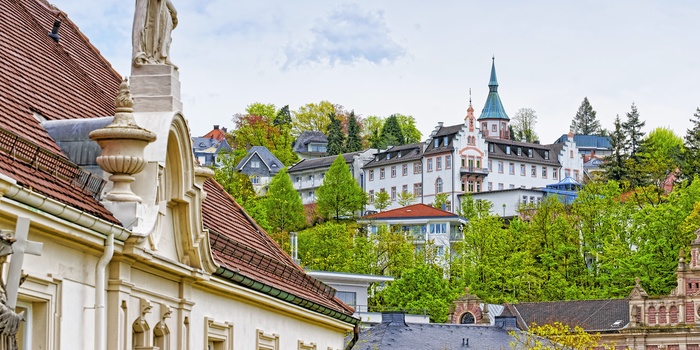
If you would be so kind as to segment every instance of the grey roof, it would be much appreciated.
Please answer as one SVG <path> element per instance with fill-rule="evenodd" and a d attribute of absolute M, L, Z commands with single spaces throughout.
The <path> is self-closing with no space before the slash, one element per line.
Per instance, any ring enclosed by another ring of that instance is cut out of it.
<path fill-rule="evenodd" d="M 518 160 L 533 163 L 558 166 L 560 164 L 558 158 L 559 154 L 564 144 L 559 144 L 545 145 L 532 143 L 520 142 L 502 139 L 492 139 L 490 138 L 486 140 L 490 144 L 494 144 L 494 151 L 492 152 L 489 144 L 489 158 L 498 159 Z M 533 149 L 533 156 L 529 157 L 527 153 L 527 149 Z M 549 159 L 545 159 L 544 155 L 544 151 L 549 151 Z M 510 154 L 506 154 L 506 146 L 510 146 L 511 150 Z M 518 147 L 522 149 L 521 155 L 516 154 Z"/>
<path fill-rule="evenodd" d="M 374 158 L 366 164 L 365 163 L 364 168 L 368 168 L 373 167 L 419 160 L 422 158 L 423 142 L 419 143 L 415 143 L 398 146 L 394 146 L 384 151 L 376 153 Z M 389 159 L 387 159 L 387 154 L 390 154 Z"/>
<path fill-rule="evenodd" d="M 464 124 L 456 124 L 458 125 L 446 126 L 441 126 L 433 137 L 428 142 L 425 149 L 424 154 L 432 154 L 448 152 L 452 152 L 454 148 L 453 144 L 454 136 L 460 132 L 464 126 Z M 438 147 L 435 147 L 435 138 L 439 139 L 439 143 Z M 448 142 L 445 146 L 444 141 L 444 137 L 448 137 Z"/>
<path fill-rule="evenodd" d="M 217 148 L 217 152 L 224 148 L 229 151 L 231 150 L 225 138 L 220 141 L 214 138 L 202 137 L 193 137 L 193 152 L 200 152 L 213 147 Z"/>
<path fill-rule="evenodd" d="M 265 164 L 268 169 L 271 173 L 276 173 L 285 166 L 284 164 L 269 151 L 266 147 L 262 146 L 254 146 L 248 150 L 246 156 L 236 165 L 236 170 L 241 170 L 243 167 L 254 154 L 257 154 L 260 158 Z"/>
<path fill-rule="evenodd" d="M 307 145 L 312 142 L 319 143 L 328 143 L 328 139 L 324 133 L 320 131 L 303 131 L 297 138 L 294 142 L 293 151 L 297 153 L 308 153 L 307 149 Z"/>
<path fill-rule="evenodd" d="M 79 166 L 97 166 L 96 159 L 101 153 L 101 147 L 89 138 L 89 133 L 94 130 L 105 127 L 112 122 L 113 116 L 105 117 L 85 119 L 75 119 L 48 121 L 43 122 L 42 125 L 67 157 Z"/>
<path fill-rule="evenodd" d="M 583 300 L 540 302 L 530 302 L 514 304 L 507 304 L 502 316 L 517 316 L 519 327 L 528 326 L 534 323 L 541 325 L 558 321 L 569 326 L 581 326 L 586 332 L 597 331 L 615 331 L 626 327 L 629 322 L 629 301 L 625 299 L 608 299 L 604 300 Z"/>
<path fill-rule="evenodd" d="M 370 328 L 362 330 L 358 341 L 353 349 L 360 350 L 408 349 L 419 350 L 458 349 L 487 349 L 492 350 L 511 349 L 510 343 L 516 339 L 509 334 L 509 330 L 494 326 L 484 326 L 453 324 L 400 324 L 395 323 L 382 323 Z M 470 346 L 462 346 L 467 339 Z"/>
<path fill-rule="evenodd" d="M 290 173 L 307 170 L 314 169 L 326 168 L 330 167 L 337 157 L 338 156 L 328 156 L 319 158 L 311 159 L 303 159 L 290 167 L 287 172 Z M 345 160 L 346 163 L 350 165 L 353 161 L 355 156 L 361 155 L 362 151 L 357 151 L 359 152 L 354 152 L 341 154 Z"/>

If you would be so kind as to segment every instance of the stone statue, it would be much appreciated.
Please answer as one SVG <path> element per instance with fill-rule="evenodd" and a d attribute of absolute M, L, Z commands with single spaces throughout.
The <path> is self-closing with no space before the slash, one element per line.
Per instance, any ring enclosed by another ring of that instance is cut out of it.
<path fill-rule="evenodd" d="M 169 57 L 172 30 L 177 26 L 177 13 L 171 1 L 169 0 L 136 0 L 136 5 L 132 35 L 133 57 L 133 64 L 137 66 L 148 64 L 165 64 L 174 66 Z"/>

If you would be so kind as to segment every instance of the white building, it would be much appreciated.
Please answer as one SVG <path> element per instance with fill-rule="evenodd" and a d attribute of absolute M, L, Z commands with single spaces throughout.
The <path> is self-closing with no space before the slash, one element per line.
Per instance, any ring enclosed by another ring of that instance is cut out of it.
<path fill-rule="evenodd" d="M 471 102 L 463 123 L 447 126 L 440 122 L 425 143 L 408 145 L 391 148 L 376 155 L 374 160 L 365 165 L 364 171 L 368 180 L 365 189 L 371 200 L 367 210 L 375 210 L 371 198 L 381 191 L 389 192 L 392 200 L 388 210 L 399 207 L 395 194 L 406 191 L 414 193 L 417 203 L 432 204 L 437 194 L 444 193 L 448 196 L 445 210 L 456 211 L 459 207 L 463 193 L 484 193 L 479 196 L 488 199 L 493 190 L 495 197 L 503 197 L 503 193 L 496 195 L 495 191 L 518 189 L 537 189 L 556 182 L 568 175 L 580 182 L 583 175 L 583 163 L 572 134 L 566 139 L 550 145 L 521 142 L 510 140 L 509 119 L 499 98 L 495 67 L 493 63 L 489 85 L 490 91 L 480 117 L 475 119 Z M 510 202 L 520 201 L 514 192 L 503 192 L 514 196 Z"/>
<path fill-rule="evenodd" d="M 316 202 L 316 190 L 322 185 L 325 174 L 338 156 L 327 156 L 323 157 L 310 159 L 303 159 L 289 168 L 288 173 L 293 183 L 294 187 L 299 193 L 302 199 L 303 204 L 310 204 Z M 364 181 L 364 176 L 362 170 L 363 165 L 369 161 L 377 151 L 376 149 L 368 149 L 364 151 L 347 153 L 342 154 L 353 176 L 362 188 Z"/>

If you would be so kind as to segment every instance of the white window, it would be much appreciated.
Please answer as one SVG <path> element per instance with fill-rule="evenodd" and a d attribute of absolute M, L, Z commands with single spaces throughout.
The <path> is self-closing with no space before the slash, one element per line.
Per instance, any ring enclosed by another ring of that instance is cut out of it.
<path fill-rule="evenodd" d="M 440 156 L 439 155 L 436 159 L 436 170 L 441 170 L 442 168 L 442 157 Z"/>
<path fill-rule="evenodd" d="M 513 175 L 514 173 L 514 163 L 509 163 L 509 174 Z"/>
<path fill-rule="evenodd" d="M 392 178 L 396 177 L 396 166 L 392 166 L 391 169 L 391 176 Z"/>
<path fill-rule="evenodd" d="M 443 182 L 441 178 L 439 178 L 436 180 L 435 189 L 435 193 L 438 194 L 443 192 Z"/>
<path fill-rule="evenodd" d="M 500 161 L 498 163 L 498 171 L 499 173 L 503 173 L 504 169 L 503 163 L 504 162 Z"/>
<path fill-rule="evenodd" d="M 344 303 L 354 308 L 356 305 L 356 292 L 338 291 L 336 293 L 336 297 L 342 301 Z"/>
<path fill-rule="evenodd" d="M 408 164 L 403 164 L 402 167 L 402 174 L 403 176 L 407 176 L 408 172 Z"/>
<path fill-rule="evenodd" d="M 397 190 L 395 186 L 391 187 L 391 199 L 392 201 L 396 201 L 397 194 Z"/>
<path fill-rule="evenodd" d="M 368 200 L 370 204 L 374 203 L 374 190 L 370 190 L 368 194 Z"/>
<path fill-rule="evenodd" d="M 413 168 L 414 174 L 417 174 L 421 172 L 422 170 L 422 163 L 420 162 L 416 162 L 413 164 Z"/>
<path fill-rule="evenodd" d="M 415 183 L 414 186 L 414 196 L 417 198 L 421 196 L 422 196 L 422 183 Z"/>
<path fill-rule="evenodd" d="M 430 159 L 427 159 L 427 169 L 429 172 L 433 170 L 433 162 L 432 158 L 428 158 Z"/>
<path fill-rule="evenodd" d="M 533 177 L 537 177 L 536 172 L 537 174 L 537 168 L 534 164 L 532 167 L 531 165 L 531 176 Z"/>
<path fill-rule="evenodd" d="M 260 177 L 256 175 L 252 175 L 251 178 L 251 182 L 253 185 L 257 185 L 260 184 Z"/>
<path fill-rule="evenodd" d="M 498 190 L 502 190 L 504 189 L 504 185 L 503 183 L 499 183 L 498 186 Z"/>
<path fill-rule="evenodd" d="M 314 191 L 312 190 L 308 192 L 308 197 L 310 198 L 314 198 Z"/>
<path fill-rule="evenodd" d="M 507 145 L 506 148 L 506 154 L 509 155 L 511 154 L 511 147 Z"/>
<path fill-rule="evenodd" d="M 408 193 L 408 185 L 403 185 L 402 188 L 402 193 Z"/>
<path fill-rule="evenodd" d="M 445 165 L 446 169 L 451 169 L 452 165 L 452 156 L 450 155 L 446 155 L 445 160 Z"/>
<path fill-rule="evenodd" d="M 374 179 L 374 170 L 369 170 L 369 181 L 373 181 Z"/>
<path fill-rule="evenodd" d="M 434 140 L 434 146 L 436 149 L 439 145 L 439 140 L 440 139 L 436 138 Z"/>
<path fill-rule="evenodd" d="M 547 173 L 548 171 L 547 167 L 542 167 L 542 178 L 546 179 L 548 175 Z"/>
<path fill-rule="evenodd" d="M 520 174 L 521 176 L 525 176 L 526 174 L 526 166 L 523 164 L 521 164 L 520 167 Z"/>
<path fill-rule="evenodd" d="M 297 183 L 301 183 L 301 176 L 296 176 L 295 179 Z"/>
<path fill-rule="evenodd" d="M 488 182 L 487 186 L 487 190 L 490 191 L 492 191 L 493 187 L 493 183 L 492 182 Z"/>
<path fill-rule="evenodd" d="M 380 168 L 380 179 L 384 179 L 385 177 L 385 168 Z"/>
<path fill-rule="evenodd" d="M 208 350 L 229 350 L 233 349 L 233 324 L 228 322 L 216 322 L 211 318 L 205 317 L 205 333 L 207 337 L 207 346 Z"/>
<path fill-rule="evenodd" d="M 553 169 L 552 172 L 552 177 L 553 179 L 557 179 L 558 177 L 558 171 L 557 169 Z"/>
<path fill-rule="evenodd" d="M 251 163 L 251 168 L 260 168 L 260 161 L 258 160 L 252 160 Z"/>

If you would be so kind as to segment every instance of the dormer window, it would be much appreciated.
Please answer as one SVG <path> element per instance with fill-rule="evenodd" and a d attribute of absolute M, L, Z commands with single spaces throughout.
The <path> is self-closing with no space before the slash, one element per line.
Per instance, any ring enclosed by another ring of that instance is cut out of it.
<path fill-rule="evenodd" d="M 523 148 L 519 147 L 517 149 L 517 155 L 520 156 L 522 155 L 522 149 Z"/>
<path fill-rule="evenodd" d="M 436 138 L 434 140 L 434 146 L 435 148 L 439 147 L 439 140 L 440 139 Z"/>
<path fill-rule="evenodd" d="M 549 151 L 545 150 L 544 153 L 544 159 L 549 160 Z"/>
<path fill-rule="evenodd" d="M 397 155 L 397 158 L 401 158 L 402 155 L 400 151 Z"/>
<path fill-rule="evenodd" d="M 489 152 L 494 152 L 494 144 L 490 143 L 489 146 Z"/>
<path fill-rule="evenodd" d="M 389 153 L 386 154 L 386 158 L 387 160 L 391 159 L 391 154 Z"/>
<path fill-rule="evenodd" d="M 448 139 L 448 138 L 446 135 L 443 139 L 443 146 L 447 146 L 449 142 Z"/>
<path fill-rule="evenodd" d="M 506 146 L 506 154 L 510 155 L 511 153 L 511 148 L 510 146 Z"/>
<path fill-rule="evenodd" d="M 530 147 L 528 150 L 528 157 L 532 158 L 533 156 L 533 151 Z"/>

